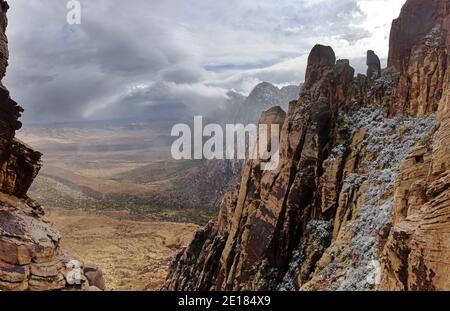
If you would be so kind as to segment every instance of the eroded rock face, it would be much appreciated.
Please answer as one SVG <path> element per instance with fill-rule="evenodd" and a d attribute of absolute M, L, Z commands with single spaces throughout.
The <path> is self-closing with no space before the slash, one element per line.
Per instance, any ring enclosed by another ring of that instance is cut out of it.
<path fill-rule="evenodd" d="M 401 168 L 401 174 L 397 184 L 395 195 L 396 204 L 392 223 L 393 227 L 388 238 L 383 254 L 383 276 L 380 288 L 386 290 L 450 290 L 450 284 L 450 171 L 450 161 L 448 155 L 450 151 L 450 119 L 449 113 L 441 114 L 440 125 L 436 132 L 425 141 L 425 146 L 413 150 Z M 447 111 L 449 100 L 448 84 L 440 105 L 440 111 Z"/>
<path fill-rule="evenodd" d="M 15 139 L 9 142 L 4 140 L 5 149 L 1 150 L 2 159 L 0 163 L 2 168 L 0 171 L 0 189 L 4 192 L 21 198 L 25 198 L 26 194 L 34 179 L 37 175 L 41 167 L 41 154 L 18 140 Z"/>
<path fill-rule="evenodd" d="M 388 66 L 392 67 L 400 73 L 399 79 L 394 90 L 390 114 L 394 115 L 400 112 L 413 116 L 421 116 L 428 115 L 437 110 L 439 101 L 443 95 L 443 91 L 447 82 L 444 78 L 448 68 L 448 34 L 450 29 L 449 20 L 450 0 L 432 0 L 428 1 L 416 0 L 408 0 L 402 9 L 400 17 L 393 22 L 391 33 Z"/>
<path fill-rule="evenodd" d="M 449 278 L 449 176 L 448 138 L 450 133 L 448 85 L 448 1 L 423 1 L 409 0 L 393 25 L 391 36 L 390 68 L 382 70 L 374 52 L 368 51 L 368 77 L 363 75 L 354 76 L 354 71 L 347 60 L 336 60 L 332 48 L 320 45 L 315 46 L 309 56 L 306 76 L 298 101 L 291 102 L 282 126 L 280 149 L 280 166 L 274 171 L 261 171 L 259 161 L 247 161 L 240 185 L 224 199 L 218 221 L 212 222 L 198 234 L 190 246 L 177 256 L 164 289 L 169 290 L 357 290 L 392 289 L 407 290 L 430 289 L 450 289 Z"/>
<path fill-rule="evenodd" d="M 448 216 L 450 212 L 450 180 L 449 135 L 450 131 L 448 50 L 450 42 L 449 1 L 431 1 L 426 3 L 428 12 L 421 18 L 423 29 L 417 29 L 416 36 L 426 34 L 425 39 L 413 36 L 410 42 L 415 43 L 413 50 L 418 51 L 421 44 L 424 51 L 429 51 L 423 58 L 423 63 L 418 63 L 413 59 L 409 66 L 426 64 L 426 68 L 434 69 L 435 74 L 428 77 L 428 84 L 421 80 L 419 85 L 434 90 L 436 84 L 442 96 L 430 99 L 434 106 L 438 102 L 437 113 L 439 124 L 434 133 L 423 142 L 424 146 L 413 149 L 403 164 L 395 192 L 395 207 L 391 230 L 384 248 L 382 277 L 380 289 L 389 290 L 450 290 L 450 222 Z M 422 4 L 410 0 L 397 23 L 398 28 L 412 20 L 410 14 L 420 9 Z M 396 50 L 392 57 L 392 62 L 399 66 L 395 55 L 401 53 Z"/>
<path fill-rule="evenodd" d="M 87 289 L 89 284 L 82 272 L 82 267 L 72 267 L 68 264 L 73 258 L 63 253 L 59 248 L 60 236 L 42 216 L 43 211 L 41 206 L 27 196 L 28 189 L 41 168 L 41 154 L 14 138 L 15 132 L 22 126 L 18 120 L 23 110 L 10 97 L 9 92 L 0 81 L 0 290 L 8 290 L 21 291 L 25 290 L 38 291 L 80 289 Z M 7 39 L 5 33 L 7 22 L 6 14 L 9 7 L 7 3 L 2 0 L 0 4 L 0 80 L 4 77 L 8 63 L 8 54 Z M 75 268 L 80 270 L 79 278 L 75 280 L 69 276 Z"/>

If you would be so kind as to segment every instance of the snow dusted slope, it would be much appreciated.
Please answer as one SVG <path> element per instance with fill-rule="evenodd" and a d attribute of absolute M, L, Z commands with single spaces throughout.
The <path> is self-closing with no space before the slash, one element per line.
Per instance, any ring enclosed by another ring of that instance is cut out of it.
<path fill-rule="evenodd" d="M 344 208 L 338 208 L 336 217 L 334 221 L 334 241 L 324 253 L 317 266 L 313 279 L 303 286 L 302 290 L 323 289 L 324 285 L 331 290 L 367 290 L 374 289 L 381 276 L 380 232 L 390 223 L 393 215 L 395 182 L 398 176 L 401 165 L 413 146 L 422 147 L 431 136 L 437 127 L 435 116 L 417 118 L 398 115 L 393 118 L 384 118 L 380 110 L 371 108 L 363 108 L 353 115 L 344 117 L 344 126 L 354 132 L 354 137 L 363 138 L 350 146 L 351 153 L 350 158 L 359 160 L 359 164 L 344 180 L 340 198 L 351 203 Z M 344 157 L 341 151 L 346 149 L 341 145 L 334 149 L 329 159 L 338 159 Z"/>

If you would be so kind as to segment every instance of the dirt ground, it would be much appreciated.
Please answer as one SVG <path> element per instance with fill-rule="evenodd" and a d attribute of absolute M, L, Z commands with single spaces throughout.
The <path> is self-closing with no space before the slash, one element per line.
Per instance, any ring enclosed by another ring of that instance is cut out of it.
<path fill-rule="evenodd" d="M 193 224 L 150 221 L 136 221 L 132 219 L 124 212 L 104 213 L 100 214 L 83 211 L 70 211 L 58 209 L 48 209 L 47 217 L 63 235 L 62 247 L 65 251 L 87 263 L 94 263 L 101 267 L 104 273 L 107 286 L 107 290 L 159 290 L 164 281 L 171 260 L 178 250 L 189 243 L 198 227 Z"/>

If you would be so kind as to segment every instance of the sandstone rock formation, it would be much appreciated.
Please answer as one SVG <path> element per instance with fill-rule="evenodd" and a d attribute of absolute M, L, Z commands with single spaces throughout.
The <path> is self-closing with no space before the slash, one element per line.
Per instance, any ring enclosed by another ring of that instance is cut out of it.
<path fill-rule="evenodd" d="M 390 39 L 390 48 L 388 66 L 392 67 L 400 72 L 398 84 L 393 95 L 393 103 L 390 108 L 391 115 L 402 112 L 412 115 L 427 115 L 437 110 L 439 101 L 443 94 L 443 90 L 447 82 L 445 78 L 448 64 L 447 45 L 449 25 L 448 26 L 449 4 L 448 0 L 431 0 L 427 1 L 417 0 L 409 0 L 403 7 L 399 18 L 393 22 Z"/>
<path fill-rule="evenodd" d="M 395 192 L 395 209 L 392 221 L 392 229 L 383 252 L 383 268 L 381 288 L 389 290 L 450 290 L 450 162 L 449 153 L 450 113 L 449 64 L 450 26 L 450 1 L 429 1 L 434 9 L 432 16 L 424 16 L 425 27 L 420 29 L 420 34 L 425 34 L 425 38 L 417 37 L 419 44 L 414 45 L 414 49 L 418 51 L 422 42 L 421 51 L 427 51 L 420 61 L 413 57 L 404 60 L 403 67 L 408 68 L 415 66 L 421 74 L 432 68 L 435 74 L 428 73 L 427 83 L 422 80 L 416 93 L 423 94 L 423 90 L 431 90 L 435 97 L 428 97 L 428 103 L 433 103 L 433 108 L 437 107 L 439 126 L 433 134 L 424 142 L 422 147 L 414 148 L 403 164 Z M 396 27 L 401 27 L 412 20 L 411 14 L 421 8 L 412 6 L 416 1 L 410 1 L 405 7 L 401 17 L 396 23 Z M 395 57 L 405 47 L 392 42 Z M 419 107 L 427 103 L 424 97 L 417 97 Z M 397 63 L 398 59 L 394 58 L 391 63 Z M 400 89 L 405 86 L 400 83 Z"/>
<path fill-rule="evenodd" d="M 449 0 L 418 1 L 408 0 L 399 18 L 393 24 L 388 68 L 383 71 L 374 52 L 368 51 L 368 76 L 360 75 L 354 77 L 354 71 L 347 60 L 337 60 L 331 47 L 316 45 L 309 56 L 305 80 L 298 101 L 291 102 L 286 116 L 280 112 L 269 111 L 261 116 L 261 122 L 282 124 L 279 168 L 273 171 L 261 171 L 261 161 L 250 160 L 245 163 L 241 184 L 223 198 L 219 218 L 198 232 L 190 246 L 178 254 L 163 289 L 168 290 L 371 290 L 375 289 L 412 290 L 450 289 L 449 182 L 449 109 L 448 72 Z"/>
<path fill-rule="evenodd" d="M 38 291 L 72 289 L 86 289 L 89 285 L 84 275 L 80 273 L 81 283 L 71 282 L 70 275 L 74 268 L 67 264 L 73 259 L 62 252 L 59 247 L 60 236 L 42 216 L 43 211 L 40 205 L 27 196 L 28 189 L 41 168 L 41 154 L 14 138 L 16 131 L 22 126 L 18 120 L 23 110 L 10 97 L 9 92 L 0 81 L 0 290 L 23 290 Z M 7 25 L 6 13 L 9 7 L 6 1 L 0 0 L 0 79 L 4 77 L 8 63 L 8 50 L 5 32 Z M 72 287 L 69 283 L 75 283 Z"/>

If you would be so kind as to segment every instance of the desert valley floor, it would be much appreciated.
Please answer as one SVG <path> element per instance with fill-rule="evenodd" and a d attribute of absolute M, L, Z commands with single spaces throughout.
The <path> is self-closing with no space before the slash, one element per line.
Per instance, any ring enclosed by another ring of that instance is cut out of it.
<path fill-rule="evenodd" d="M 144 220 L 138 221 L 131 218 L 124 212 L 97 213 L 82 211 L 71 211 L 60 209 L 47 209 L 47 217 L 63 235 L 62 245 L 64 249 L 78 258 L 82 258 L 86 262 L 96 263 L 104 272 L 107 290 L 159 290 L 166 277 L 169 264 L 175 253 L 183 246 L 189 243 L 198 226 L 191 224 Z"/>

